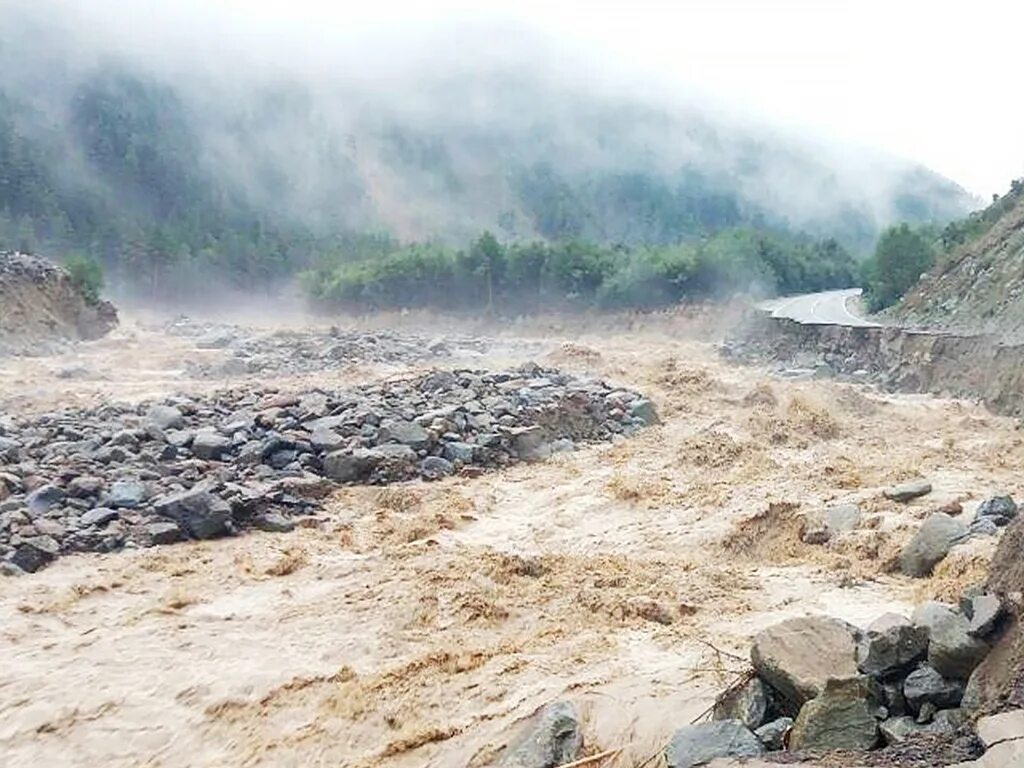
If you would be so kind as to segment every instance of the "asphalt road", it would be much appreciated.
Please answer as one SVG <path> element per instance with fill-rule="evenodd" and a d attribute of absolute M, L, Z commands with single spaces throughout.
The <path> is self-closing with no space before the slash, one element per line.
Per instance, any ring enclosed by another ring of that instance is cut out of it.
<path fill-rule="evenodd" d="M 880 327 L 877 323 L 869 321 L 851 312 L 847 303 L 862 292 L 860 288 L 822 292 L 772 300 L 761 303 L 760 308 L 771 313 L 772 317 L 789 319 L 804 324 L 818 324 L 857 327 Z"/>

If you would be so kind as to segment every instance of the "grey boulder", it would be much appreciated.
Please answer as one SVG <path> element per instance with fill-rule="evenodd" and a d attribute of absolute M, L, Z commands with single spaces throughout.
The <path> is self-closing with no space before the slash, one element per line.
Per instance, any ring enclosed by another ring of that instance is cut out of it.
<path fill-rule="evenodd" d="M 975 521 L 990 520 L 997 526 L 1005 526 L 1015 518 L 1018 512 L 1018 504 L 1008 495 L 997 495 L 981 503 L 976 512 Z"/>
<path fill-rule="evenodd" d="M 763 754 L 764 747 L 759 739 L 742 723 L 736 720 L 725 720 L 685 726 L 675 732 L 666 749 L 665 756 L 668 768 L 691 768 L 702 765 L 721 757 L 749 757 Z"/>
<path fill-rule="evenodd" d="M 792 749 L 849 750 L 870 750 L 878 741 L 877 706 L 871 695 L 866 678 L 853 677 L 843 679 L 835 678 L 829 679 L 820 696 L 804 704 L 793 725 L 790 744 Z"/>
<path fill-rule="evenodd" d="M 197 458 L 205 460 L 218 460 L 231 448 L 231 439 L 212 431 L 202 431 L 196 433 L 192 441 L 191 450 Z"/>
<path fill-rule="evenodd" d="M 901 552 L 899 560 L 901 571 L 908 576 L 921 577 L 930 575 L 935 565 L 945 558 L 954 544 L 966 537 L 968 529 L 962 522 L 942 513 L 937 513 L 930 516 L 923 524 Z"/>
<path fill-rule="evenodd" d="M 923 665 L 908 675 L 904 682 L 903 691 L 906 702 L 914 713 L 919 712 L 924 703 L 930 703 L 940 709 L 959 706 L 962 698 L 964 689 L 963 684 L 953 680 L 948 680 L 933 668 L 927 665 Z"/>
<path fill-rule="evenodd" d="M 765 720 L 769 706 L 768 693 L 763 682 L 758 677 L 753 677 L 743 685 L 730 691 L 716 703 L 712 715 L 714 720 L 737 720 L 743 723 L 748 729 L 754 729 L 760 726 Z"/>
<path fill-rule="evenodd" d="M 918 480 L 897 485 L 885 491 L 884 494 L 888 499 L 899 502 L 904 503 L 908 502 L 916 498 L 926 495 L 932 491 L 931 484 L 923 480 Z"/>
<path fill-rule="evenodd" d="M 945 678 L 960 680 L 966 680 L 988 653 L 989 647 L 987 643 L 969 634 L 970 622 L 963 614 L 944 604 L 930 601 L 919 606 L 914 615 L 914 623 L 928 628 L 930 640 L 928 654 L 928 663 Z"/>
<path fill-rule="evenodd" d="M 173 520 L 192 537 L 199 539 L 208 539 L 233 533 L 231 509 L 228 503 L 207 491 L 194 489 L 186 492 L 160 498 L 154 504 L 154 509 L 159 516 Z"/>
<path fill-rule="evenodd" d="M 575 709 L 570 702 L 560 701 L 543 708 L 500 762 L 502 768 L 552 768 L 576 760 L 579 756 L 583 743 L 581 728 Z"/>
<path fill-rule="evenodd" d="M 908 665 L 926 654 L 929 640 L 928 629 L 914 624 L 911 620 L 900 615 L 889 613 L 880 617 L 870 624 L 859 642 L 857 648 L 858 669 L 863 673 L 875 677 L 882 677 Z"/>

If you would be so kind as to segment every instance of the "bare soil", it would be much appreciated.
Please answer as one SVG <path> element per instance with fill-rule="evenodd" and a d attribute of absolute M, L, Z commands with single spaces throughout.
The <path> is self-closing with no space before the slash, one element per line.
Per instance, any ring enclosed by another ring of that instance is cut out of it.
<path fill-rule="evenodd" d="M 518 725 L 552 699 L 569 698 L 582 715 L 588 752 L 622 749 L 602 766 L 639 766 L 661 749 L 674 729 L 701 716 L 745 664 L 750 638 L 759 629 L 790 616 L 821 612 L 863 625 L 887 610 L 906 611 L 921 598 L 952 595 L 984 577 L 996 540 L 975 542 L 947 559 L 931 579 L 913 581 L 888 572 L 894 555 L 928 511 L 957 499 L 968 514 L 992 491 L 1020 492 L 1024 441 L 1014 422 L 962 401 L 877 392 L 836 382 L 771 379 L 762 369 L 725 366 L 711 344 L 688 337 L 708 320 L 670 316 L 596 334 L 536 325 L 503 333 L 542 342 L 538 362 L 600 375 L 651 396 L 664 422 L 631 438 L 472 479 L 339 489 L 316 518 L 290 535 L 261 534 L 140 551 L 66 557 L 39 574 L 0 580 L 0 763 L 6 766 L 485 766 L 498 759 Z M 186 360 L 223 354 L 130 323 L 106 339 L 82 345 L 61 358 L 0 359 L 0 410 L 16 412 L 217 387 L 222 381 L 188 378 Z M 800 541 L 801 512 L 852 500 L 866 512 L 861 528 L 824 547 Z M 320 378 L 336 385 L 395 373 L 395 365 L 366 364 L 320 374 L 274 375 L 273 383 L 286 390 Z M 885 486 L 922 475 L 934 483 L 933 493 L 907 506 L 883 498 Z M 86 372 L 72 381 L 58 376 L 70 366 Z"/>

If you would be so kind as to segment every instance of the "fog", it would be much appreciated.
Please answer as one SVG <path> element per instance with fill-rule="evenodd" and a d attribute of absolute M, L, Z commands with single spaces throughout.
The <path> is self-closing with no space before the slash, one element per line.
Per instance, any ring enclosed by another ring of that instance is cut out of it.
<path fill-rule="evenodd" d="M 509 238 L 538 235 L 511 182 L 528 169 L 552 166 L 558 178 L 577 189 L 607 174 L 643 173 L 672 187 L 683 173 L 699 173 L 769 220 L 822 235 L 837 231 L 860 248 L 884 225 L 905 216 L 900 199 L 916 194 L 926 218 L 951 218 L 977 204 L 961 190 L 910 161 L 752 110 L 748 105 L 635 59 L 610 56 L 585 35 L 566 34 L 563 22 L 541 26 L 507 10 L 483 12 L 442 4 L 433 13 L 395 2 L 374 8 L 309 4 L 35 0 L 7 3 L 4 11 L 1 85 L 29 105 L 37 125 L 61 126 L 78 82 L 112 66 L 170 88 L 199 144 L 198 163 L 230 193 L 317 228 L 385 229 L 404 239 L 462 239 L 482 229 L 502 226 Z M 632 223 L 616 221 L 613 209 L 588 233 L 606 240 L 631 240 Z M 68 169 L 83 164 L 68 143 Z"/>

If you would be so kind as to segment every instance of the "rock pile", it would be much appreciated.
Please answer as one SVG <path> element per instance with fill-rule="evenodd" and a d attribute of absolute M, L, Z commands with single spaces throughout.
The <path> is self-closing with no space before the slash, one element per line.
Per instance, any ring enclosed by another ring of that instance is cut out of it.
<path fill-rule="evenodd" d="M 308 510 L 333 482 L 381 484 L 416 478 L 432 480 L 459 472 L 469 474 L 522 461 L 535 461 L 574 448 L 577 441 L 598 441 L 629 434 L 658 418 L 651 403 L 636 393 L 529 364 L 503 372 L 437 370 L 419 376 L 336 391 L 315 390 L 292 395 L 265 388 L 239 389 L 204 398 L 174 397 L 135 406 L 107 405 L 90 410 L 59 412 L 24 420 L 0 417 L 0 558 L 21 570 L 34 571 L 62 553 L 170 543 L 184 538 L 211 538 L 250 526 L 283 531 L 291 528 L 290 514 Z"/>
<path fill-rule="evenodd" d="M 953 735 L 969 721 L 971 676 L 991 648 L 988 641 L 1000 627 L 1004 612 L 1000 598 L 987 594 L 966 595 L 959 607 L 930 601 L 918 607 L 912 618 L 886 613 L 863 630 L 836 619 L 818 616 L 791 619 L 764 630 L 755 637 L 750 655 L 754 672 L 720 696 L 713 711 L 713 722 L 687 726 L 677 732 L 665 753 L 670 768 L 685 768 L 718 757 L 748 756 L 787 748 L 793 750 L 863 750 L 895 745 L 919 736 Z"/>
<path fill-rule="evenodd" d="M 90 302 L 75 286 L 70 276 L 64 269 L 45 259 L 20 253 L 0 252 L 0 354 L 34 354 L 54 348 L 62 342 L 100 338 L 118 325 L 117 310 L 106 301 Z"/>
<path fill-rule="evenodd" d="M 349 330 L 339 328 L 288 330 L 259 333 L 247 328 L 227 324 L 198 322 L 182 317 L 162 327 L 172 335 L 189 339 L 198 350 L 222 350 L 228 358 L 216 362 L 187 361 L 188 373 L 197 378 L 218 378 L 270 372 L 307 373 L 338 369 L 356 363 L 413 363 L 454 357 L 465 358 L 483 354 L 494 347 L 498 342 L 477 337 L 448 335 L 438 338 L 386 330 L 379 331 Z M 516 342 L 526 358 L 538 352 L 541 345 Z"/>

